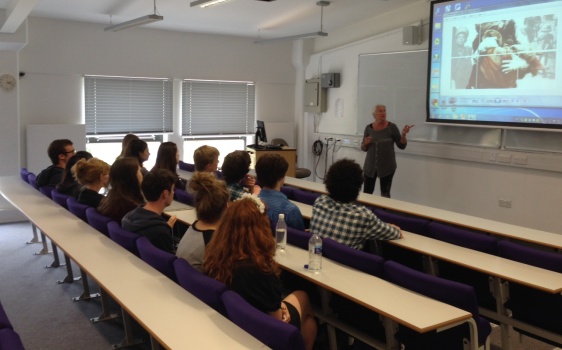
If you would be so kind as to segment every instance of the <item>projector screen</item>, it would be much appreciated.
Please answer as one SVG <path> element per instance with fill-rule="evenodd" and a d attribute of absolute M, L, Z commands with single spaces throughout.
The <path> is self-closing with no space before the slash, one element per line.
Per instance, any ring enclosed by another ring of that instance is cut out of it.
<path fill-rule="evenodd" d="M 560 34 L 558 19 L 562 12 L 562 0 L 455 0 L 433 2 L 431 6 L 431 22 L 428 64 L 427 122 L 487 126 L 562 129 L 562 47 L 557 46 L 557 39 Z"/>

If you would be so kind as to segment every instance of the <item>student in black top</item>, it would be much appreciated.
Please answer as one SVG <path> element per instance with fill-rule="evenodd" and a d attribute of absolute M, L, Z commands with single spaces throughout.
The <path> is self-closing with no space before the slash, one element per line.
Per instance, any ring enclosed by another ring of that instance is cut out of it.
<path fill-rule="evenodd" d="M 81 186 L 76 180 L 73 173 L 72 169 L 77 162 L 82 159 L 88 160 L 92 158 L 92 156 L 89 152 L 85 151 L 78 151 L 75 155 L 70 158 L 66 164 L 63 176 L 61 182 L 56 186 L 56 190 L 60 193 L 68 195 L 76 198 L 80 190 Z"/>
<path fill-rule="evenodd" d="M 76 150 L 74 149 L 72 141 L 65 139 L 58 139 L 51 142 L 48 148 L 47 152 L 52 164 L 52 165 L 48 167 L 39 173 L 36 179 L 36 188 L 47 186 L 54 187 L 61 182 L 65 166 L 68 160 L 75 154 Z"/>
<path fill-rule="evenodd" d="M 73 168 L 74 173 L 77 181 L 82 187 L 77 196 L 77 200 L 79 203 L 88 205 L 94 208 L 97 208 L 104 196 L 99 193 L 102 188 L 108 188 L 109 180 L 110 165 L 101 160 L 96 158 L 92 158 L 88 160 L 80 159 Z"/>
<path fill-rule="evenodd" d="M 175 177 L 170 171 L 163 169 L 158 169 L 148 173 L 143 179 L 141 186 L 142 190 L 147 202 L 144 206 L 139 206 L 124 216 L 122 220 L 122 227 L 127 230 L 139 234 L 148 238 L 154 246 L 170 253 L 174 253 L 172 230 L 177 218 L 173 215 L 167 222 L 162 216 L 165 207 L 169 206 L 173 202 Z"/>
<path fill-rule="evenodd" d="M 148 147 L 148 145 L 145 141 L 141 140 L 133 139 L 128 144 L 125 150 L 125 157 L 132 157 L 137 159 L 139 164 L 141 168 L 141 173 L 144 177 L 148 173 L 147 169 L 143 167 L 143 163 L 149 158 L 150 154 Z"/>
<path fill-rule="evenodd" d="M 177 173 L 177 168 L 179 160 L 179 152 L 177 146 L 174 142 L 163 142 L 159 147 L 157 154 L 156 161 L 154 166 L 151 170 L 160 169 L 166 169 L 173 173 L 176 177 L 175 188 L 185 190 L 186 186 L 187 180 L 181 178 Z"/>

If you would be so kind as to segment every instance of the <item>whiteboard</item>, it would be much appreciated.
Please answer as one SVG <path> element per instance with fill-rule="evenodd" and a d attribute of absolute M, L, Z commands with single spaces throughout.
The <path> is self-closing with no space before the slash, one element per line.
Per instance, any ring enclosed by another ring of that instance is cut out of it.
<path fill-rule="evenodd" d="M 497 148 L 501 147 L 501 129 L 491 128 L 481 128 L 454 126 L 446 126 L 426 124 L 427 58 L 427 50 L 419 50 L 417 51 L 408 51 L 359 55 L 358 80 L 357 135 L 363 135 L 365 126 L 373 121 L 372 110 L 376 104 L 384 104 L 387 108 L 387 116 L 388 120 L 397 124 L 400 131 L 404 125 L 415 125 L 408 135 L 408 140 L 424 141 Z"/>

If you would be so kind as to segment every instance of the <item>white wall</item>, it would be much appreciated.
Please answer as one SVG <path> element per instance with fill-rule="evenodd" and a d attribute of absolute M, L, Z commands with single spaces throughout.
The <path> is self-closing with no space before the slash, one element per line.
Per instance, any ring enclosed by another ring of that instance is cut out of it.
<path fill-rule="evenodd" d="M 407 153 L 422 145 L 410 141 L 406 152 L 397 150 L 398 169 L 394 179 L 392 193 L 393 198 L 522 226 L 558 233 L 562 233 L 562 215 L 559 214 L 562 207 L 562 174 L 554 172 L 432 157 Z M 328 72 L 341 72 L 341 87 L 328 89 L 328 112 L 317 115 L 304 113 L 301 130 L 309 141 L 307 148 L 311 148 L 313 142 L 327 132 L 345 135 L 355 135 L 357 128 L 358 55 L 367 53 L 393 52 L 427 48 L 427 24 L 424 28 L 425 41 L 422 45 L 406 46 L 402 45 L 402 27 L 366 39 L 314 54 L 306 68 L 306 79 Z M 357 149 L 342 147 L 335 155 L 335 159 L 346 157 L 356 159 L 359 164 L 363 165 L 365 153 Z M 343 117 L 338 117 L 335 112 L 335 102 L 338 99 L 342 100 L 344 107 Z M 307 151 L 307 166 L 313 169 L 316 162 L 310 151 Z M 499 207 L 498 199 L 507 199 L 512 201 L 512 208 Z M 324 153 L 317 170 L 321 176 L 324 172 Z M 329 152 L 328 165 L 332 163 L 332 152 Z M 388 115 L 391 122 L 394 116 Z M 375 194 L 379 193 L 378 184 Z M 314 133 L 316 127 L 320 133 Z"/>
<path fill-rule="evenodd" d="M 292 122 L 295 118 L 294 105 L 295 73 L 292 63 L 292 43 L 269 46 L 265 45 L 255 45 L 251 39 L 225 36 L 186 33 L 138 28 L 133 28 L 118 32 L 105 32 L 102 25 L 35 18 L 29 18 L 29 42 L 19 54 L 19 66 L 26 74 L 20 85 L 20 143 L 24 149 L 25 126 L 29 124 L 83 124 L 83 99 L 82 76 L 86 74 L 155 77 L 255 81 L 256 85 L 257 102 L 256 111 L 257 118 L 270 122 Z M 22 166 L 26 166 L 25 149 L 20 152 Z"/>

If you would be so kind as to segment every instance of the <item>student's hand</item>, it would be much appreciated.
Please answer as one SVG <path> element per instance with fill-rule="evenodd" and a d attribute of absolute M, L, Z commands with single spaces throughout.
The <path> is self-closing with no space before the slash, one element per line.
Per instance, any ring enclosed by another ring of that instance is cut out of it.
<path fill-rule="evenodd" d="M 174 228 L 173 227 L 177 220 L 177 217 L 174 215 L 170 217 L 167 223 L 170 227 L 170 228 Z"/>
<path fill-rule="evenodd" d="M 400 239 L 403 238 L 403 233 L 399 226 L 393 224 L 389 224 L 390 226 L 395 228 L 399 231 L 400 235 L 399 239 L 400 237 Z"/>
<path fill-rule="evenodd" d="M 258 196 L 261 191 L 261 187 L 257 185 L 256 184 L 253 188 L 253 191 L 251 192 L 252 194 Z"/>
<path fill-rule="evenodd" d="M 248 187 L 249 188 L 254 186 L 256 182 L 256 178 L 249 174 L 245 176 L 242 183 L 244 187 Z"/>
<path fill-rule="evenodd" d="M 287 306 L 282 303 L 281 308 L 282 316 L 281 320 L 286 323 L 289 323 L 291 319 L 290 315 L 287 309 Z"/>

